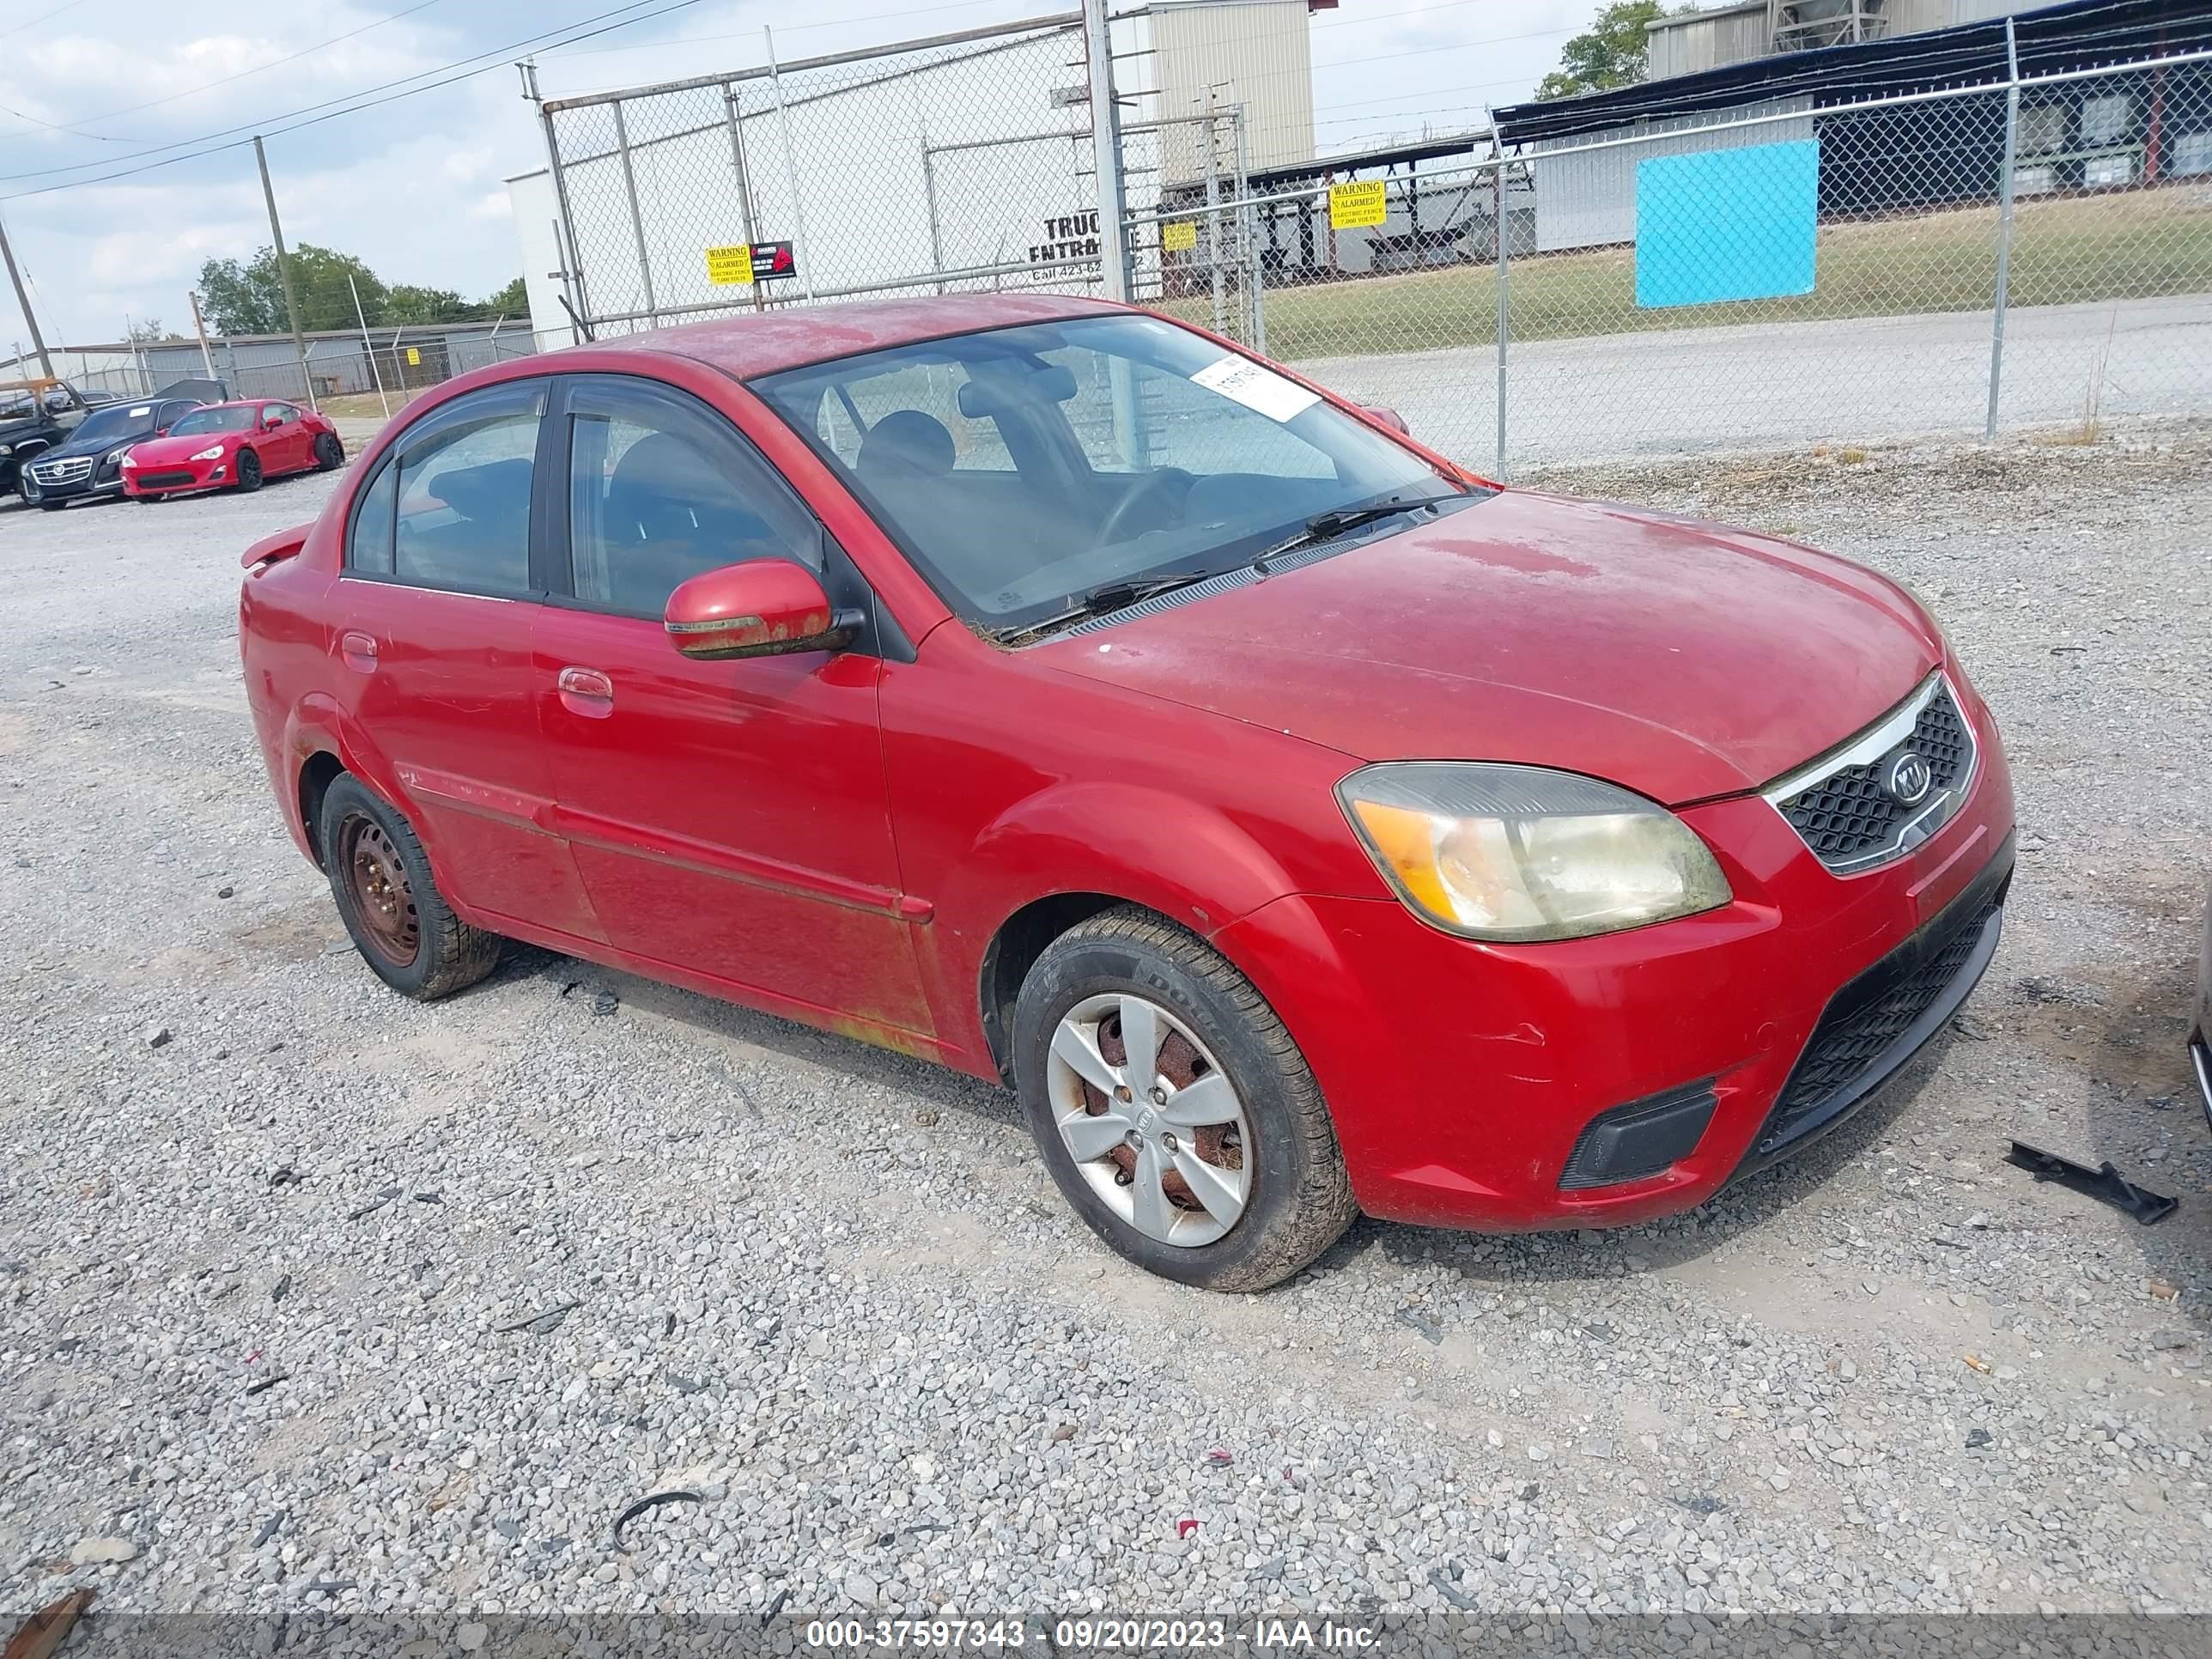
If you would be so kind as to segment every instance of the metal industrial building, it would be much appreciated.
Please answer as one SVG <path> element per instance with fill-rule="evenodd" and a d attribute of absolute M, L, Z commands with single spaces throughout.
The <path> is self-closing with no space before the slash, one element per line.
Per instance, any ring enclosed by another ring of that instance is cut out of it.
<path fill-rule="evenodd" d="M 1577 98 L 1518 105 L 1495 112 L 1500 138 L 1528 159 L 1536 195 L 1536 246 L 1547 252 L 1629 242 L 1636 234 L 1636 165 L 1650 156 L 1808 138 L 1820 140 L 1820 215 L 1826 220 L 1995 201 L 2005 154 L 2006 87 L 2013 74 L 2046 83 L 2023 97 L 2011 185 L 2017 198 L 2123 189 L 2212 173 L 2212 63 L 2152 61 L 2121 73 L 2069 81 L 2082 71 L 2212 50 L 2212 9 L 2199 0 L 2087 0 L 2014 12 L 1996 0 L 1942 0 L 1946 7 L 1996 10 L 2009 15 L 1825 48 L 1768 54 Z M 1890 25 L 1933 14 L 1938 0 L 1888 0 Z M 1944 120 L 1932 123 L 1924 106 L 1885 101 L 1941 92 L 1950 100 Z M 1747 7 L 1701 15 L 1707 25 L 1752 12 Z M 1665 21 L 1692 29 L 1699 16 Z"/>

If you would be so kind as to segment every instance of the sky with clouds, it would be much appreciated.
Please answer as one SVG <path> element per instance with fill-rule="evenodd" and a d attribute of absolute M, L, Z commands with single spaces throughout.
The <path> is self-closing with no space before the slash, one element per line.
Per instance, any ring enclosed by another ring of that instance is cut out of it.
<path fill-rule="evenodd" d="M 757 0 L 650 0 L 618 11 L 616 0 L 295 0 L 204 9 L 165 0 L 0 0 L 0 50 L 11 70 L 0 83 L 0 207 L 50 343 L 88 343 L 120 338 L 126 317 L 189 331 L 187 293 L 205 258 L 250 258 L 269 237 L 250 135 L 264 131 L 287 237 L 358 253 L 384 278 L 483 295 L 521 272 L 504 179 L 544 164 L 543 137 L 511 63 L 530 54 L 550 98 L 763 63 L 762 23 L 773 25 L 780 57 L 809 56 L 1047 12 L 1042 0 L 940 0 L 902 8 L 878 0 L 811 0 L 803 8 Z M 1524 99 L 1601 0 L 1348 0 L 1311 18 L 1316 134 L 1322 149 L 1336 150 L 1482 124 L 1484 106 Z M 432 83 L 482 65 L 485 71 L 351 114 L 349 100 Z M 23 334 L 12 296 L 0 291 L 0 345 Z M 608 22 L 623 26 L 557 45 Z"/>

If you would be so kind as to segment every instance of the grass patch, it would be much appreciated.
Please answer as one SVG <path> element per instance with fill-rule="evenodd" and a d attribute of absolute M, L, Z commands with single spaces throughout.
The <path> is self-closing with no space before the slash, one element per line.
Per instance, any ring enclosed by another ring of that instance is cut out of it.
<path fill-rule="evenodd" d="M 1508 270 L 1512 340 L 1559 339 L 1686 328 L 1988 310 L 1994 301 L 1998 217 L 1995 205 L 1820 228 L 1815 291 L 1808 295 L 1652 310 L 1635 306 L 1633 251 L 1625 247 L 1513 258 Z M 2212 188 L 2197 181 L 2110 197 L 2023 203 L 2016 210 L 2008 303 L 2032 306 L 2212 292 Z M 1482 264 L 1269 290 L 1264 307 L 1270 354 L 1280 359 L 1411 351 L 1495 342 L 1497 268 Z M 1161 309 L 1196 322 L 1211 319 L 1210 300 L 1203 295 L 1166 301 Z"/>

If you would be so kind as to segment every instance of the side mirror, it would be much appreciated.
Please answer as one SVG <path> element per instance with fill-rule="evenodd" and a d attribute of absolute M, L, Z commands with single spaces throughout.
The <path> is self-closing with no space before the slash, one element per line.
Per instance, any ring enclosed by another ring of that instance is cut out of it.
<path fill-rule="evenodd" d="M 671 594 L 665 611 L 665 626 L 677 651 L 693 659 L 714 660 L 841 649 L 849 643 L 862 621 L 858 612 L 834 611 L 817 578 L 801 566 L 784 560 L 761 558 L 711 569 L 681 583 Z"/>
<path fill-rule="evenodd" d="M 264 416 L 262 423 L 264 429 L 273 429 L 283 424 L 283 416 L 273 414 Z"/>
<path fill-rule="evenodd" d="M 1370 405 L 1364 407 L 1364 412 L 1380 421 L 1382 424 L 1402 435 L 1410 436 L 1410 428 L 1407 423 L 1397 411 L 1388 407 Z"/>

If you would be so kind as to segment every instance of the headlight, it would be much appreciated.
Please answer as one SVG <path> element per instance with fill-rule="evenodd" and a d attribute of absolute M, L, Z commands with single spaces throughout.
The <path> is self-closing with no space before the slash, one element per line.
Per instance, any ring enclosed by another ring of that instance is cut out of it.
<path fill-rule="evenodd" d="M 5 456 L 12 453 L 12 445 L 6 443 L 0 443 L 0 456 Z"/>
<path fill-rule="evenodd" d="M 127 469 L 134 468 L 138 465 L 134 456 L 127 452 L 123 457 L 120 463 L 121 468 Z"/>
<path fill-rule="evenodd" d="M 222 446 L 217 445 L 204 449 L 191 455 L 189 459 L 195 462 L 221 459 L 225 453 Z"/>
<path fill-rule="evenodd" d="M 1379 764 L 1351 775 L 1337 788 L 1346 814 L 1379 869 L 1408 905 L 1443 928 L 1468 937 L 1504 943 L 1563 939 L 1621 930 L 1717 908 L 1732 897 L 1725 878 L 1703 841 L 1675 816 L 1641 796 L 1579 775 L 1519 765 L 1433 762 Z"/>

